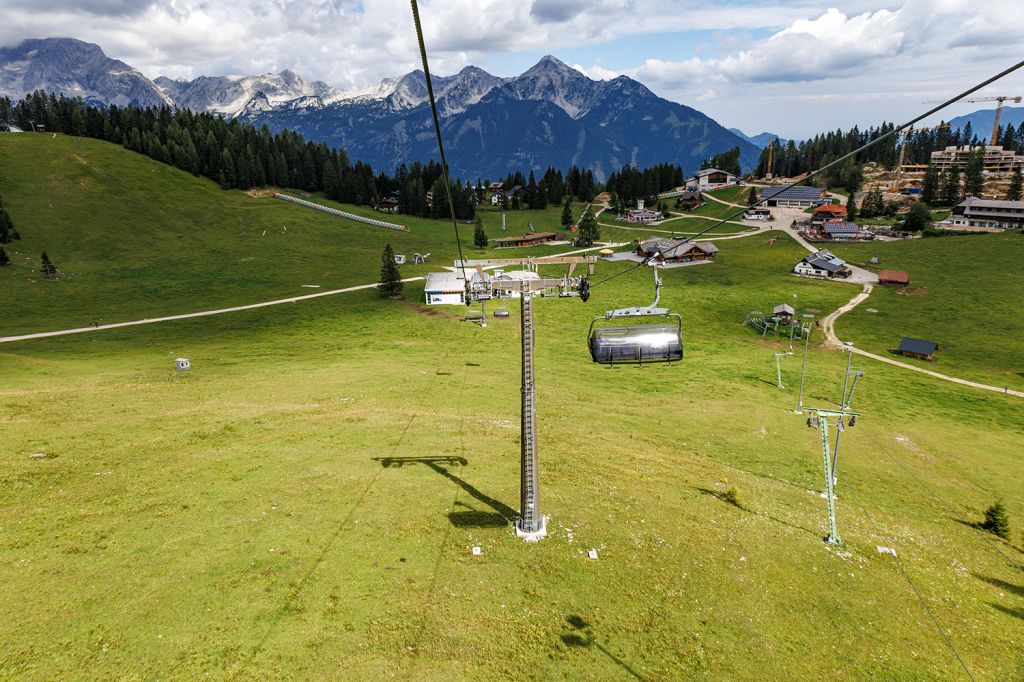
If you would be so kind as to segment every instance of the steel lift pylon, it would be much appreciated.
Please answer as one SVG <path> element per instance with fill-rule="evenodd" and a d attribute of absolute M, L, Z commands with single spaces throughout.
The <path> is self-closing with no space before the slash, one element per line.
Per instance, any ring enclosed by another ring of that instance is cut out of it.
<path fill-rule="evenodd" d="M 578 297 L 585 301 L 589 298 L 589 281 L 586 276 L 573 276 L 575 267 L 582 264 L 588 266 L 588 275 L 593 275 L 596 257 L 590 256 L 569 257 L 544 257 L 517 259 L 495 259 L 456 261 L 455 266 L 464 273 L 467 304 L 484 301 L 505 293 L 519 293 L 521 310 L 522 371 L 521 394 L 521 454 L 520 515 L 516 522 L 516 535 L 528 541 L 535 541 L 546 535 L 546 519 L 541 512 L 534 354 L 536 344 L 533 317 L 533 296 Z M 539 265 L 568 265 L 568 273 L 561 278 L 515 279 L 489 277 L 484 268 L 504 265 L 521 265 L 535 270 Z M 474 268 L 478 277 L 473 279 L 466 268 Z"/>

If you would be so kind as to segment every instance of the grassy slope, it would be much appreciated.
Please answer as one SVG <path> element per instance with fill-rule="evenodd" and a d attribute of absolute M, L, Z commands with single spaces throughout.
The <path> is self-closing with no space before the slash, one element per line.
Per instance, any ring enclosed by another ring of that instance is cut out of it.
<path fill-rule="evenodd" d="M 412 228 L 409 233 L 399 233 L 347 221 L 270 198 L 255 199 L 241 192 L 224 192 L 215 185 L 110 144 L 83 139 L 81 155 L 73 138 L 23 135 L 0 135 L 0 191 L 24 239 L 7 246 L 13 266 L 0 271 L 0 282 L 6 293 L 7 312 L 0 321 L 0 335 L 52 330 L 57 320 L 61 328 L 150 317 L 249 303 L 311 292 L 304 283 L 328 289 L 375 282 L 378 278 L 381 250 L 389 241 L 398 253 L 430 252 L 434 263 L 450 264 L 456 253 L 450 222 L 395 217 Z M 38 283 L 39 256 L 45 250 L 66 276 L 42 288 Z M 517 211 L 510 224 L 531 220 L 538 226 L 558 221 L 558 208 L 541 212 Z M 472 249 L 473 225 L 460 226 L 460 235 L 467 258 L 485 253 Z M 484 219 L 491 238 L 502 235 L 490 213 Z M 422 275 L 431 268 L 403 267 L 403 277 Z M 380 218 L 375 211 L 347 206 L 347 210 Z M 548 247 L 542 253 L 566 249 Z"/>
<path fill-rule="evenodd" d="M 885 287 L 876 287 L 869 300 L 838 320 L 837 331 L 840 337 L 852 339 L 867 350 L 883 354 L 896 347 L 903 336 L 935 340 L 941 348 L 934 362 L 905 360 L 923 367 L 999 386 L 1024 389 L 1024 320 L 1021 314 L 1018 296 L 1007 289 L 1015 279 L 1019 279 L 1024 251 L 1024 237 L 1018 233 L 908 240 L 875 244 L 835 245 L 836 252 L 855 263 L 866 263 L 875 255 L 881 259 L 878 267 L 907 270 L 912 282 L 907 291 Z"/>
<path fill-rule="evenodd" d="M 824 503 L 812 490 L 821 486 L 817 434 L 791 413 L 799 362 L 785 360 L 786 391 L 775 389 L 770 354 L 778 346 L 738 325 L 746 311 L 789 299 L 825 311 L 850 297 L 852 287 L 792 279 L 785 274 L 802 251 L 786 239 L 767 249 L 757 238 L 724 242 L 719 264 L 665 272 L 664 303 L 684 314 L 688 357 L 680 366 L 606 369 L 589 364 L 582 337 L 592 315 L 608 307 L 648 301 L 648 277 L 627 275 L 595 289 L 591 302 L 540 300 L 537 308 L 543 508 L 552 518 L 550 539 L 531 547 L 515 540 L 500 513 L 518 502 L 518 346 L 516 317 L 481 328 L 459 322 L 461 310 L 420 307 L 419 285 L 410 285 L 406 302 L 381 301 L 369 291 L 282 308 L 0 347 L 0 578 L 0 609 L 16 616 L 0 621 L 0 677 L 75 677 L 232 677 L 581 678 L 807 679 L 811 677 L 941 679 L 956 677 L 958 668 L 890 558 L 876 553 L 875 545 L 891 545 L 978 679 L 1014 679 L 1024 674 L 1021 591 L 1023 554 L 1005 544 L 997 548 L 962 523 L 999 495 L 1017 520 L 1024 514 L 1024 478 L 1017 453 L 1024 422 L 1018 404 L 871 363 L 855 402 L 866 416 L 845 436 L 838 504 L 844 552 L 823 546 Z M 840 390 L 842 359 L 812 348 L 805 401 L 813 406 L 833 402 Z M 377 457 L 465 457 L 466 464 L 384 466 Z M 747 509 L 734 508 L 714 496 L 735 484 Z M 178 354 L 192 358 L 196 370 L 184 375 L 170 368 Z M 60 310 L 37 313 L 49 327 Z M 31 452 L 53 453 L 57 458 L 30 461 Z M 583 558 L 589 547 L 599 548 L 598 562 Z"/>

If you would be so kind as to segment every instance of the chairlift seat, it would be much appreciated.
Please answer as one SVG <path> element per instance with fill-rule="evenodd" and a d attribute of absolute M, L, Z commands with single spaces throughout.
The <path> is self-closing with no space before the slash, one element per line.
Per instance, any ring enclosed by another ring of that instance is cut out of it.
<path fill-rule="evenodd" d="M 592 324 L 589 336 L 589 347 L 592 360 L 599 364 L 636 364 L 679 361 L 683 358 L 684 353 L 681 335 L 681 316 L 672 313 L 677 322 L 648 323 L 601 326 L 594 326 L 601 318 L 596 319 Z"/>

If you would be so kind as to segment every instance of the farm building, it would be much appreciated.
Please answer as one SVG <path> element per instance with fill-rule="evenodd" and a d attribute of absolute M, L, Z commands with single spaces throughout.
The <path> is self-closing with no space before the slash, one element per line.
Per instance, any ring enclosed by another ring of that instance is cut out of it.
<path fill-rule="evenodd" d="M 706 191 L 718 189 L 730 186 L 735 184 L 737 179 L 735 175 L 721 170 L 712 168 L 699 171 L 695 174 L 692 180 L 699 191 Z"/>
<path fill-rule="evenodd" d="M 768 188 L 763 190 L 761 198 L 765 201 L 768 206 L 786 206 L 807 208 L 819 204 L 825 196 L 825 190 L 814 187 L 802 186 L 797 186 L 786 189 L 780 188 Z"/>
<path fill-rule="evenodd" d="M 792 323 L 795 313 L 795 309 L 791 306 L 787 304 L 781 304 L 774 307 L 773 312 L 774 317 L 778 318 L 780 324 L 787 325 Z"/>
<path fill-rule="evenodd" d="M 553 232 L 535 232 L 520 236 L 516 236 L 494 239 L 493 241 L 496 248 L 527 247 L 564 239 L 564 234 Z"/>
<path fill-rule="evenodd" d="M 823 249 L 806 257 L 794 267 L 794 272 L 802 276 L 824 278 L 845 277 L 849 275 L 849 271 L 844 261 L 827 250 Z"/>
<path fill-rule="evenodd" d="M 459 273 L 453 272 L 436 272 L 427 274 L 425 286 L 425 301 L 427 305 L 465 305 L 465 281 Z"/>
<path fill-rule="evenodd" d="M 1024 201 L 994 200 L 987 200 L 971 196 L 955 206 L 948 220 L 949 226 L 983 229 L 1000 229 L 1024 227 Z"/>
<path fill-rule="evenodd" d="M 907 286 L 909 283 L 909 275 L 906 271 L 890 270 L 882 270 L 878 272 L 879 284 L 894 286 Z"/>
<path fill-rule="evenodd" d="M 639 256 L 646 258 L 657 255 L 656 260 L 663 263 L 686 263 L 708 261 L 714 261 L 719 248 L 712 243 L 708 242 L 683 241 L 676 239 L 667 239 L 652 236 L 639 244 L 635 252 Z"/>
<path fill-rule="evenodd" d="M 822 225 L 827 222 L 832 221 L 841 221 L 846 219 L 847 215 L 847 208 L 840 204 L 825 204 L 815 207 L 812 213 L 811 223 L 814 225 Z"/>
<path fill-rule="evenodd" d="M 743 218 L 747 220 L 752 220 L 767 221 L 772 219 L 772 215 L 770 209 L 762 207 L 750 207 L 743 213 Z"/>
<path fill-rule="evenodd" d="M 689 189 L 682 192 L 677 199 L 677 207 L 689 210 L 693 210 L 702 206 L 705 202 L 700 190 L 695 189 L 691 190 Z"/>
<path fill-rule="evenodd" d="M 896 353 L 904 356 L 927 360 L 934 360 L 934 354 L 938 349 L 937 343 L 908 337 L 904 337 L 897 348 Z"/>

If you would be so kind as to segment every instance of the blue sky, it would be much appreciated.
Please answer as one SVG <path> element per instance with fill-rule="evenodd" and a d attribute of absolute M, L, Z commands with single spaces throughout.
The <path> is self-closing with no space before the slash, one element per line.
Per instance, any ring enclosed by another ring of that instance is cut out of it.
<path fill-rule="evenodd" d="M 704 111 L 723 124 L 752 133 L 770 131 L 789 137 L 806 137 L 820 131 L 906 119 L 927 107 L 922 102 L 947 96 L 1008 66 L 1024 56 L 1024 0 L 838 0 L 824 3 L 807 0 L 745 0 L 741 2 L 685 0 L 419 0 L 433 73 L 451 74 L 472 63 L 500 76 L 518 75 L 549 53 L 599 79 L 628 74 L 660 95 Z M 69 36 L 99 44 L 111 56 L 126 61 L 150 77 L 249 74 L 292 69 L 308 80 L 321 80 L 341 89 L 361 88 L 419 67 L 408 0 L 234 0 L 230 3 L 193 0 L 0 0 L 0 46 L 32 37 Z M 1014 75 L 982 94 L 1024 94 L 1024 76 Z M 950 109 L 946 118 L 984 106 L 967 104 Z"/>

